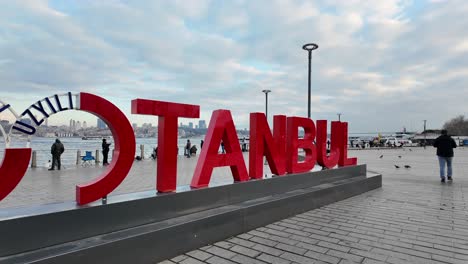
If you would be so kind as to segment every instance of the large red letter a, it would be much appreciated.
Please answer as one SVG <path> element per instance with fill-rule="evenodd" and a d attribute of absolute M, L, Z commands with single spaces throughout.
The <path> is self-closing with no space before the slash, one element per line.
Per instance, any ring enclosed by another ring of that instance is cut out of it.
<path fill-rule="evenodd" d="M 195 188 L 207 187 L 210 181 L 212 172 L 215 167 L 230 166 L 233 176 L 235 181 L 244 181 L 248 180 L 248 176 L 247 171 L 234 125 L 231 114 L 229 110 L 216 110 L 213 113 L 206 136 L 206 140 L 201 151 L 199 159 L 192 179 L 191 186 Z M 226 150 L 226 154 L 218 154 L 218 150 L 222 139 Z"/>

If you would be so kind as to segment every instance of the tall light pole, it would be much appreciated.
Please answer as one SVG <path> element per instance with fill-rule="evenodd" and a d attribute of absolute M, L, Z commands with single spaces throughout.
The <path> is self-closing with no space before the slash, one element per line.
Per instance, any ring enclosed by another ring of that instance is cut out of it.
<path fill-rule="evenodd" d="M 313 50 L 318 49 L 318 45 L 314 43 L 310 43 L 303 45 L 303 47 L 302 48 L 307 51 L 308 51 L 308 118 L 312 117 L 311 116 L 311 70 L 312 52 Z"/>
<path fill-rule="evenodd" d="M 265 93 L 265 113 L 267 122 L 268 124 L 268 93 L 272 92 L 271 91 L 271 90 L 266 89 L 261 91 L 264 93 Z"/>
<path fill-rule="evenodd" d="M 424 124 L 424 133 L 423 131 L 424 135 L 424 149 L 426 149 L 426 124 L 427 120 L 423 120 Z"/>
<path fill-rule="evenodd" d="M 338 121 L 341 121 L 340 116 L 341 118 L 342 113 L 337 113 L 338 117 Z"/>

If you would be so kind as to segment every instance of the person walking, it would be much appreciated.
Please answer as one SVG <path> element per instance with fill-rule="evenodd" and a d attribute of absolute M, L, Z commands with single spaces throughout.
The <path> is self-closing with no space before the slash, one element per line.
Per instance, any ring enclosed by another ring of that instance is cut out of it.
<path fill-rule="evenodd" d="M 53 144 L 51 148 L 52 160 L 52 165 L 50 169 L 48 170 L 55 170 L 55 166 L 57 166 L 57 169 L 60 170 L 61 168 L 61 155 L 64 151 L 64 146 L 59 139 L 56 139 L 54 144 Z"/>
<path fill-rule="evenodd" d="M 109 165 L 108 160 L 109 147 L 111 144 L 112 143 L 108 143 L 107 144 L 106 139 L 102 139 L 102 145 L 103 161 L 103 165 Z"/>
<path fill-rule="evenodd" d="M 203 148 L 204 140 L 201 140 L 200 145 L 201 150 Z"/>
<path fill-rule="evenodd" d="M 187 140 L 187 142 L 185 148 L 185 156 L 188 158 L 190 158 L 190 153 L 191 145 L 190 140 Z"/>
<path fill-rule="evenodd" d="M 441 182 L 444 183 L 445 181 L 445 166 L 447 163 L 447 180 L 452 182 L 452 162 L 454 154 L 453 149 L 456 148 L 456 144 L 454 140 L 447 134 L 447 130 L 442 130 L 440 135 L 434 142 L 433 146 L 437 148 L 437 154 L 439 162 L 440 170 L 440 174 Z"/>

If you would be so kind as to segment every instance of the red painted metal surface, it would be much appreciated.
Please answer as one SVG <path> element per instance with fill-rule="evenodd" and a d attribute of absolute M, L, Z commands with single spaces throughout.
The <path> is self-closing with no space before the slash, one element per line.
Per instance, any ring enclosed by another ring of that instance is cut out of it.
<path fill-rule="evenodd" d="M 340 151 L 339 147 L 335 144 L 332 139 L 336 136 L 339 131 L 340 127 L 340 123 L 336 121 L 331 122 L 331 131 L 330 148 L 330 152 L 327 156 L 327 120 L 316 120 L 317 126 L 316 144 L 317 148 L 317 163 L 321 166 L 328 168 L 332 168 L 337 165 L 340 155 Z"/>
<path fill-rule="evenodd" d="M 287 117 L 287 170 L 288 174 L 305 172 L 312 170 L 315 165 L 317 158 L 317 152 L 315 144 L 313 142 L 315 138 L 316 134 L 316 130 L 314 122 L 311 119 L 299 117 Z M 298 161 L 298 149 L 300 148 L 304 149 L 305 153 L 305 159 L 302 163 Z M 301 126 L 304 130 L 304 138 L 299 140 L 298 135 L 298 130 Z"/>
<path fill-rule="evenodd" d="M 249 159 L 249 172 L 250 178 L 257 179 L 262 179 L 263 175 L 263 157 L 266 156 L 270 168 L 273 174 L 278 175 L 284 175 L 286 172 L 285 152 L 286 144 L 286 116 L 282 115 L 274 116 L 274 131 L 272 136 L 271 131 L 266 119 L 265 114 L 261 113 L 250 113 L 250 136 Z"/>
<path fill-rule="evenodd" d="M 193 118 L 199 118 L 200 107 L 197 105 L 182 104 L 152 100 L 140 99 L 132 100 L 132 114 L 136 114 L 153 115 L 158 116 L 158 147 L 157 170 L 156 188 L 158 192 L 171 192 L 176 190 L 177 178 L 177 161 L 178 147 L 177 143 L 178 125 L 178 117 Z"/>
<path fill-rule="evenodd" d="M 198 162 L 191 183 L 191 187 L 196 188 L 207 187 L 210 181 L 213 169 L 216 167 L 230 166 L 231 171 L 235 181 L 247 181 L 249 178 L 241 150 L 239 142 L 231 114 L 229 110 L 215 110 L 213 113 L 205 139 L 206 139 L 200 154 Z M 222 140 L 227 154 L 218 154 L 218 150 Z"/>
<path fill-rule="evenodd" d="M 347 145 L 348 137 L 348 123 L 346 122 L 341 122 L 340 124 L 340 128 L 339 139 L 337 139 L 338 145 L 339 143 L 340 153 L 340 158 L 338 164 L 340 167 L 347 166 L 356 165 L 357 163 L 357 158 L 353 157 L 354 158 L 349 158 L 347 157 L 348 151 L 348 143 Z"/>
<path fill-rule="evenodd" d="M 6 148 L 5 151 L 3 160 L 0 167 L 0 201 L 4 199 L 17 185 L 21 180 L 26 172 L 30 161 L 32 150 L 31 148 Z"/>
<path fill-rule="evenodd" d="M 105 197 L 117 187 L 126 177 L 133 163 L 136 146 L 133 128 L 126 117 L 115 105 L 103 98 L 89 93 L 80 93 L 79 101 L 81 110 L 94 114 L 103 120 L 108 126 L 114 138 L 114 149 L 112 161 L 105 171 L 96 179 L 85 184 L 76 185 L 76 197 L 77 203 L 81 205 L 89 203 Z"/>

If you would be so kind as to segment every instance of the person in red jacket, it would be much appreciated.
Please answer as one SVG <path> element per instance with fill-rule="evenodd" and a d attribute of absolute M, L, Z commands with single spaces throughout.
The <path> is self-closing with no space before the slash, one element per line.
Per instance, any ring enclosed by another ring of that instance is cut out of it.
<path fill-rule="evenodd" d="M 447 134 L 447 130 L 442 130 L 441 133 L 442 135 L 437 138 L 434 142 L 433 146 L 437 148 L 437 154 L 439 161 L 441 182 L 444 183 L 445 181 L 445 166 L 447 163 L 447 180 L 452 181 L 452 162 L 454 154 L 453 149 L 456 148 L 456 144 L 454 140 Z"/>

